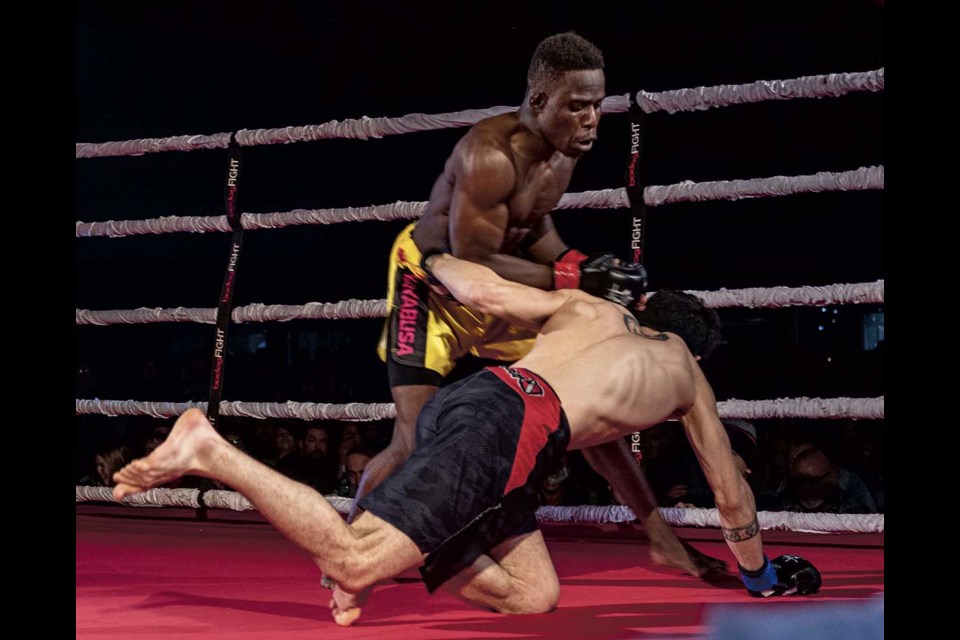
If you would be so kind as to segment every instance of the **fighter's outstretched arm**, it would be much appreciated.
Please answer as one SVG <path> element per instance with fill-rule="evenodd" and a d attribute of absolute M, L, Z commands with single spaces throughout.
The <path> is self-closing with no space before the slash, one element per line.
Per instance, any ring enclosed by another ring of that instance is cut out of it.
<path fill-rule="evenodd" d="M 741 579 L 750 594 L 759 597 L 797 594 L 803 595 L 818 592 L 822 580 L 820 574 L 812 563 L 796 555 L 785 554 L 771 560 L 764 556 L 753 493 L 746 481 L 735 469 L 728 437 L 717 414 L 715 396 L 693 356 L 689 356 L 695 379 L 696 396 L 692 408 L 680 418 L 715 496 L 722 531 L 728 545 L 738 560 Z"/>
<path fill-rule="evenodd" d="M 717 413 L 715 396 L 699 365 L 691 354 L 689 363 L 694 375 L 696 395 L 692 407 L 680 419 L 706 478 L 714 494 L 724 538 L 741 566 L 749 570 L 756 570 L 765 563 L 754 497 L 749 485 L 736 469 L 728 436 Z"/>
<path fill-rule="evenodd" d="M 436 254 L 428 257 L 424 265 L 447 289 L 460 302 L 483 313 L 488 313 L 518 326 L 537 330 L 566 303 L 573 299 L 598 301 L 597 299 L 579 290 L 569 289 L 546 291 L 507 280 L 501 277 L 488 267 L 457 258 L 449 254 Z"/>

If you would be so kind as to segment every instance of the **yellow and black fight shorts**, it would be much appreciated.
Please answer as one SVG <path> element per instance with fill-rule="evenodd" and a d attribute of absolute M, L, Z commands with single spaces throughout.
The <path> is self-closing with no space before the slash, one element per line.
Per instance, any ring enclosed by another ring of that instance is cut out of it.
<path fill-rule="evenodd" d="M 387 363 L 390 386 L 419 385 L 440 385 L 444 377 L 454 368 L 456 361 L 469 353 L 481 358 L 510 362 L 518 360 L 532 349 L 536 335 L 534 331 L 516 327 L 489 314 L 482 314 L 432 292 L 426 281 L 426 276 L 420 265 L 421 253 L 410 236 L 417 223 L 410 223 L 398 236 L 393 246 L 389 264 L 387 306 L 387 317 L 377 350 L 380 359 Z"/>

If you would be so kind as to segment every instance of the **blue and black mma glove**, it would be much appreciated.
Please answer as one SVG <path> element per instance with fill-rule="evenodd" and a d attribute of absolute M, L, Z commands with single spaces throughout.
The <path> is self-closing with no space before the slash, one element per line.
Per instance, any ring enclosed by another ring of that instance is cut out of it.
<path fill-rule="evenodd" d="M 757 571 L 748 571 L 738 564 L 741 579 L 751 596 L 758 597 L 765 597 L 785 595 L 806 595 L 816 593 L 820 588 L 822 581 L 821 575 L 812 563 L 798 556 L 792 555 L 782 555 L 772 560 L 768 560 L 765 555 L 763 564 Z"/>

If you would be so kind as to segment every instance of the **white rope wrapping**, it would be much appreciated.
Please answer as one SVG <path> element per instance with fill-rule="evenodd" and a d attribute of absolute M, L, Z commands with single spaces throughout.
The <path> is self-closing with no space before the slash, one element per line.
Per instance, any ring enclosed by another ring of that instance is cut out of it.
<path fill-rule="evenodd" d="M 94 325 L 105 326 L 115 324 L 137 324 L 167 322 L 191 322 L 211 324 L 215 323 L 216 309 L 206 308 L 187 308 L 179 307 L 166 309 L 141 307 L 136 309 L 128 310 L 96 310 L 76 309 L 76 325 Z"/>
<path fill-rule="evenodd" d="M 829 398 L 781 398 L 773 400 L 753 401 L 731 399 L 717 403 L 719 417 L 726 418 L 761 419 L 790 418 L 875 419 L 884 419 L 884 396 L 874 398 L 851 398 L 847 397 Z"/>
<path fill-rule="evenodd" d="M 234 491 L 222 490 L 210 490 L 203 494 L 204 505 L 210 508 L 214 508 L 227 509 L 237 511 L 255 510 L 255 508 L 246 497 L 239 493 Z"/>
<path fill-rule="evenodd" d="M 758 288 L 689 292 L 703 299 L 706 307 L 765 307 L 810 306 L 844 304 L 879 303 L 884 302 L 884 280 L 873 283 L 838 284 L 821 286 Z M 304 305 L 267 305 L 256 303 L 234 309 L 231 315 L 234 322 L 288 321 L 298 319 L 342 319 L 381 318 L 386 316 L 386 300 L 351 300 L 332 303 L 311 302 Z M 215 322 L 216 309 L 178 308 L 167 309 L 157 308 L 141 308 L 129 310 L 75 310 L 76 325 L 141 324 L 163 322 L 193 322 L 211 324 Z"/>
<path fill-rule="evenodd" d="M 882 533 L 884 529 L 884 514 L 854 515 L 850 514 L 777 512 L 757 512 L 760 529 L 767 530 L 774 529 L 816 533 L 854 532 L 859 533 Z M 565 507 L 543 506 L 537 509 L 536 517 L 539 522 L 596 523 L 633 522 L 637 517 L 628 507 L 620 505 L 581 505 Z M 160 488 L 127 496 L 120 502 L 130 506 L 164 506 L 200 508 L 200 491 L 196 489 L 167 489 Z M 694 509 L 660 508 L 660 512 L 665 521 L 674 526 L 720 527 L 717 509 Z M 203 506 L 238 511 L 256 510 L 254 506 L 239 492 L 211 489 L 203 494 Z M 116 502 L 109 487 L 76 486 L 76 502 Z M 342 515 L 347 515 L 355 500 L 332 495 L 324 498 Z"/>
<path fill-rule="evenodd" d="M 771 400 L 731 400 L 717 402 L 718 415 L 722 418 L 760 419 L 765 418 L 821 418 L 884 419 L 884 396 L 876 398 L 782 398 Z M 221 404 L 220 415 L 267 419 L 337 420 L 354 421 L 370 421 L 396 418 L 395 406 L 391 403 L 360 403 L 334 404 L 293 402 L 275 403 L 225 401 Z M 144 415 L 159 418 L 178 417 L 191 407 L 206 411 L 207 402 L 159 402 L 122 400 L 76 399 L 76 415 Z"/>
<path fill-rule="evenodd" d="M 671 114 L 680 111 L 700 111 L 719 107 L 772 100 L 789 100 L 799 98 L 837 97 L 853 91 L 865 91 L 878 92 L 884 89 L 884 68 L 875 71 L 808 76 L 788 80 L 758 81 L 750 84 L 703 87 L 654 93 L 638 92 L 636 98 L 642 110 L 647 113 L 665 111 Z"/>
<path fill-rule="evenodd" d="M 237 141 L 242 146 L 269 145 L 337 138 L 349 138 L 366 140 L 391 135 L 469 126 L 486 118 L 517 110 L 519 106 L 496 106 L 482 109 L 472 109 L 455 112 L 431 115 L 419 113 L 410 114 L 400 117 L 371 117 L 364 116 L 359 119 L 349 119 L 342 122 L 335 120 L 320 125 L 291 126 L 274 129 L 240 130 L 237 134 Z"/>
<path fill-rule="evenodd" d="M 873 166 L 842 172 L 823 172 L 801 176 L 779 176 L 741 180 L 702 182 L 685 181 L 671 185 L 655 185 L 644 188 L 644 201 L 649 207 L 675 203 L 772 197 L 830 191 L 858 191 L 884 188 L 884 166 Z M 261 213 L 241 213 L 241 224 L 244 229 L 274 229 L 298 225 L 367 221 L 387 221 L 419 218 L 425 212 L 428 203 L 424 201 L 410 202 L 399 201 L 391 204 L 327 209 L 298 209 L 286 212 Z M 232 232 L 225 216 L 167 216 L 153 219 L 92 222 L 76 221 L 76 237 L 108 237 L 115 238 L 136 235 L 184 232 Z M 625 188 L 616 188 L 563 194 L 554 210 L 589 208 L 595 209 L 626 208 L 630 207 Z"/>
<path fill-rule="evenodd" d="M 140 493 L 126 496 L 119 502 L 132 506 L 167 506 L 200 508 L 199 491 L 195 489 L 175 489 L 157 488 Z M 112 497 L 112 487 L 85 486 L 76 486 L 76 502 L 89 501 L 118 502 Z"/>
<path fill-rule="evenodd" d="M 884 189 L 884 166 L 873 166 L 842 172 L 819 172 L 813 175 L 797 176 L 777 176 L 766 178 L 696 183 L 689 181 L 667 186 L 651 186 L 644 190 L 644 202 L 651 206 L 681 202 L 698 202 L 720 200 L 737 200 L 759 197 L 784 196 L 802 193 L 815 193 L 831 191 L 853 191 Z"/>
<path fill-rule="evenodd" d="M 396 418 L 394 403 L 358 403 L 336 404 L 287 401 L 283 403 L 225 401 L 220 404 L 220 415 L 264 419 L 340 420 L 349 421 L 372 421 Z M 130 415 L 143 415 L 158 418 L 178 417 L 192 407 L 206 412 L 208 402 L 164 402 L 121 400 L 76 399 L 76 416 L 93 414 L 113 416 Z"/>
<path fill-rule="evenodd" d="M 651 93 L 639 90 L 636 95 L 640 108 L 646 113 L 705 110 L 711 108 L 770 100 L 784 100 L 803 98 L 837 97 L 853 91 L 881 91 L 884 85 L 884 68 L 872 71 L 809 76 L 786 80 L 761 81 L 740 85 L 724 85 Z M 349 119 L 342 122 L 335 120 L 317 125 L 294 126 L 272 129 L 239 130 L 236 141 L 242 146 L 279 144 L 335 138 L 350 138 L 367 139 L 414 132 L 469 126 L 487 117 L 516 110 L 517 107 L 498 106 L 484 109 L 474 109 L 442 114 L 411 114 L 400 117 L 385 117 Z M 166 151 L 190 151 L 200 149 L 227 148 L 230 133 L 219 133 L 208 136 L 194 135 L 100 143 L 76 143 L 76 158 L 134 155 Z M 629 105 L 628 95 L 607 97 L 601 107 L 607 113 L 627 112 Z"/>
<path fill-rule="evenodd" d="M 386 317 L 386 300 L 363 300 L 351 299 L 334 303 L 311 302 L 303 306 L 295 305 L 266 305 L 259 303 L 255 303 L 235 309 L 232 315 L 234 321 L 239 323 L 246 322 L 287 321 L 298 319 L 336 319 L 381 318 Z"/>
<path fill-rule="evenodd" d="M 880 303 L 884 302 L 884 279 L 873 283 L 852 283 L 821 286 L 753 288 L 712 291 L 687 291 L 703 300 L 705 305 L 712 308 L 738 307 L 759 308 L 775 308 L 791 306 L 817 306 L 824 305 Z"/>
<path fill-rule="evenodd" d="M 842 514 L 820 513 L 778 512 L 761 511 L 756 514 L 761 530 L 784 530 L 813 533 L 849 532 L 864 533 L 882 533 L 884 529 L 884 514 Z M 636 516 L 629 507 L 621 505 L 580 505 L 566 507 L 542 506 L 537 510 L 536 517 L 540 522 L 553 522 L 614 523 L 635 521 Z M 690 508 L 659 508 L 660 514 L 667 523 L 673 526 L 720 527 L 717 509 Z"/>
<path fill-rule="evenodd" d="M 218 133 L 210 135 L 185 135 L 162 138 L 153 138 L 106 142 L 93 144 L 87 143 L 76 143 L 76 158 L 104 157 L 115 156 L 139 156 L 148 153 L 171 151 L 190 151 L 206 149 L 224 149 L 228 147 L 231 133 Z"/>
<path fill-rule="evenodd" d="M 288 321 L 296 319 L 341 319 L 382 318 L 386 316 L 386 300 L 363 300 L 351 299 L 333 303 L 310 302 L 305 305 L 267 305 L 256 303 L 233 309 L 230 316 L 235 323 L 247 322 Z M 190 322 L 214 324 L 216 320 L 216 309 L 212 308 L 140 308 L 131 310 L 76 310 L 76 325 L 139 324 L 165 322 Z"/>

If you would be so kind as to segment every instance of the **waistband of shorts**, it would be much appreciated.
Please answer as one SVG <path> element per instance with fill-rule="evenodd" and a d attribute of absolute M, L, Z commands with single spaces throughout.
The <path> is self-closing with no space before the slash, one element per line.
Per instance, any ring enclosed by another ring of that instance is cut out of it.
<path fill-rule="evenodd" d="M 545 389 L 545 399 L 552 400 L 558 404 L 562 404 L 558 396 L 552 386 L 542 377 L 538 374 L 528 369 L 521 367 L 515 367 L 504 365 L 495 365 L 484 368 L 497 375 L 495 370 L 501 370 L 507 373 L 507 375 L 511 375 L 510 372 L 514 372 L 523 377 L 535 380 Z"/>

